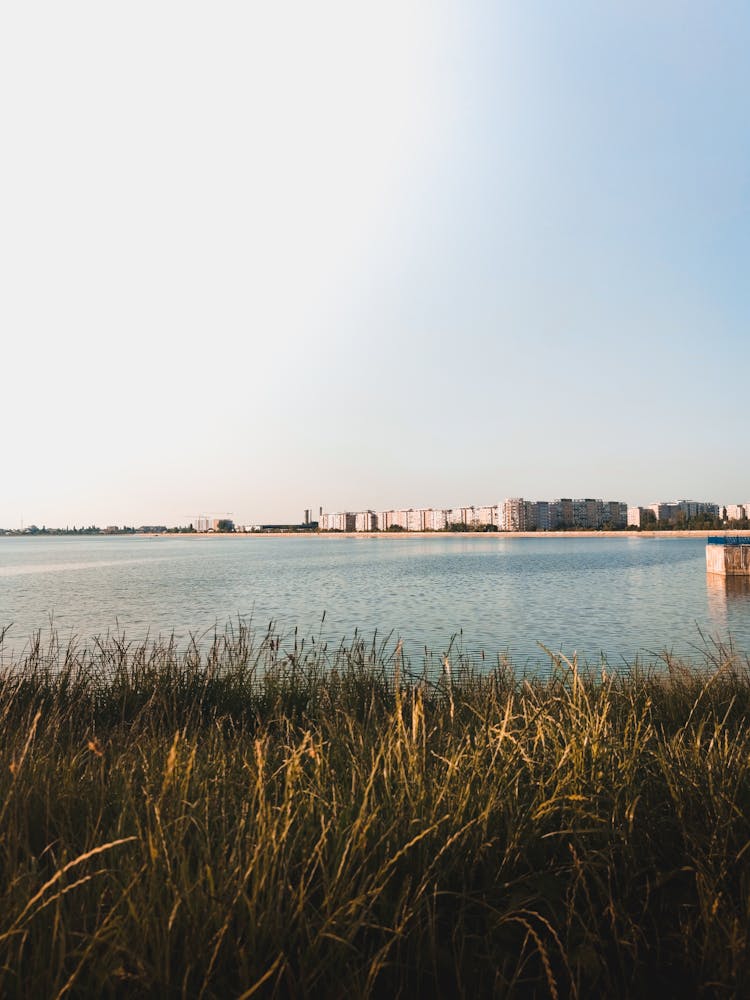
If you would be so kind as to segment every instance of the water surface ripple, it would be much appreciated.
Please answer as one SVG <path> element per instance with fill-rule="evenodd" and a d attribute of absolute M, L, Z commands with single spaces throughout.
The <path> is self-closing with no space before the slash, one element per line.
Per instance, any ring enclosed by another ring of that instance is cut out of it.
<path fill-rule="evenodd" d="M 299 625 L 300 634 L 337 642 L 354 634 L 401 637 L 415 666 L 425 646 L 439 657 L 455 635 L 465 651 L 494 663 L 498 654 L 509 654 L 521 667 L 545 660 L 539 645 L 596 663 L 603 654 L 612 666 L 666 652 L 693 656 L 704 636 L 726 642 L 730 636 L 739 650 L 750 651 L 750 585 L 706 577 L 704 539 L 648 538 L 509 538 L 493 535 L 476 537 L 392 538 L 270 537 L 225 538 L 123 537 L 0 538 L 0 625 L 13 624 L 5 646 L 18 649 L 36 629 L 54 625 L 64 639 L 73 634 L 83 639 L 117 629 L 134 639 L 175 632 L 180 642 L 241 616 L 263 629 L 273 619 L 284 633 Z"/>

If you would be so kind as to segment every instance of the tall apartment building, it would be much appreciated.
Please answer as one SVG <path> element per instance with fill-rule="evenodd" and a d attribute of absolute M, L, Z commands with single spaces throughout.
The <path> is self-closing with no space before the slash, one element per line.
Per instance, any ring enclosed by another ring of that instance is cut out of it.
<path fill-rule="evenodd" d="M 573 523 L 574 527 L 582 529 L 595 529 L 599 527 L 599 501 L 591 498 L 584 499 L 575 499 L 572 501 L 573 507 Z"/>
<path fill-rule="evenodd" d="M 448 526 L 466 526 L 465 513 L 466 509 L 462 507 L 459 507 L 446 510 L 446 520 Z"/>
<path fill-rule="evenodd" d="M 719 509 L 718 505 L 710 502 L 682 500 L 674 502 L 663 502 L 653 503 L 648 506 L 658 521 L 664 523 L 670 522 L 675 523 L 683 518 L 690 519 L 700 516 L 719 517 Z"/>
<path fill-rule="evenodd" d="M 719 508 L 717 504 L 710 502 L 683 501 L 678 504 L 681 510 L 687 514 L 687 516 L 692 517 L 703 515 L 711 517 L 717 517 L 719 512 Z"/>
<path fill-rule="evenodd" d="M 499 527 L 498 518 L 499 510 L 497 505 L 486 505 L 473 508 L 473 523 L 475 527 Z"/>
<path fill-rule="evenodd" d="M 389 512 L 390 517 L 388 527 L 398 527 L 404 530 L 408 530 L 408 517 L 409 511 L 406 509 L 397 509 Z"/>
<path fill-rule="evenodd" d="M 462 507 L 463 517 L 463 522 L 467 528 L 471 528 L 472 529 L 478 527 L 476 508 L 473 506 Z"/>
<path fill-rule="evenodd" d="M 502 506 L 502 530 L 507 531 L 522 531 L 526 530 L 526 503 L 522 497 L 516 497 L 514 498 L 506 498 Z"/>
<path fill-rule="evenodd" d="M 396 527 L 406 531 L 407 529 L 409 511 L 406 509 L 391 509 L 378 514 L 378 528 L 382 531 L 386 531 Z"/>
<path fill-rule="evenodd" d="M 351 512 L 334 512 L 320 515 L 320 530 L 348 532 L 352 532 L 356 530 L 356 514 Z"/>
<path fill-rule="evenodd" d="M 574 526 L 574 519 L 573 500 L 570 498 L 562 498 L 555 501 L 557 512 L 557 519 L 558 527 L 563 528 L 570 528 Z"/>
<path fill-rule="evenodd" d="M 406 512 L 406 530 L 419 532 L 423 530 L 423 514 L 422 510 L 409 508 Z"/>
<path fill-rule="evenodd" d="M 742 520 L 748 517 L 748 510 L 750 509 L 750 505 L 738 504 L 727 504 L 724 509 L 726 520 Z"/>
<path fill-rule="evenodd" d="M 556 505 L 546 500 L 538 500 L 536 506 L 536 525 L 537 531 L 550 531 L 556 527 Z"/>
<path fill-rule="evenodd" d="M 524 500 L 523 507 L 523 517 L 522 519 L 525 526 L 525 530 L 537 530 L 537 503 L 534 501 Z"/>
<path fill-rule="evenodd" d="M 665 522 L 673 520 L 679 509 L 678 504 L 667 502 L 659 502 L 648 505 L 648 509 L 650 509 L 658 522 Z"/>
<path fill-rule="evenodd" d="M 430 508 L 422 511 L 424 530 L 431 531 L 438 531 L 445 530 L 447 523 L 447 511 L 443 509 L 436 509 Z"/>
<path fill-rule="evenodd" d="M 377 531 L 387 531 L 389 524 L 389 519 L 390 511 L 379 511 L 375 513 Z"/>
<path fill-rule="evenodd" d="M 700 502 L 696 501 L 680 500 L 673 506 L 687 517 L 692 518 L 702 515 L 706 515 L 712 517 L 718 516 L 719 509 L 718 505 L 708 502 Z"/>
<path fill-rule="evenodd" d="M 603 528 L 609 526 L 613 528 L 623 528 L 627 526 L 628 522 L 628 511 L 627 504 L 617 501 L 601 501 L 598 513 L 598 527 Z"/>
<path fill-rule="evenodd" d="M 644 513 L 647 508 L 639 506 L 632 506 L 627 508 L 627 526 L 629 527 L 633 526 L 639 528 L 643 527 L 644 521 Z"/>
<path fill-rule="evenodd" d="M 355 513 L 355 525 L 354 530 L 358 532 L 369 532 L 375 530 L 377 523 L 376 515 L 370 510 Z"/>

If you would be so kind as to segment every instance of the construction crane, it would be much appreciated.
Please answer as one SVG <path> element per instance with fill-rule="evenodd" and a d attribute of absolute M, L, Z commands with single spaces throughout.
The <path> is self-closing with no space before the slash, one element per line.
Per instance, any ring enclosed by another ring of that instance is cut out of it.
<path fill-rule="evenodd" d="M 202 511 L 199 513 L 193 513 L 180 516 L 195 519 L 201 517 L 224 517 L 229 518 L 233 517 L 232 512 L 222 512 Z"/>

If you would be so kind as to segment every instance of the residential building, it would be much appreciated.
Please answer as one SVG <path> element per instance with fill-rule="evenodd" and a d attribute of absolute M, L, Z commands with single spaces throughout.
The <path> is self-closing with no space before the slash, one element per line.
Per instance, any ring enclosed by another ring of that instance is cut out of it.
<path fill-rule="evenodd" d="M 539 501 L 534 504 L 535 509 L 533 519 L 536 529 L 542 531 L 550 530 L 550 509 L 553 505 L 546 501 Z"/>
<path fill-rule="evenodd" d="M 657 521 L 662 523 L 671 521 L 676 515 L 679 509 L 678 504 L 666 502 L 659 502 L 648 505 L 648 509 L 652 511 Z"/>
<path fill-rule="evenodd" d="M 674 502 L 661 502 L 650 504 L 649 508 L 653 513 L 659 523 L 678 523 L 683 520 L 693 519 L 697 517 L 704 517 L 715 518 L 719 516 L 719 509 L 718 505 L 710 502 L 682 500 Z"/>
<path fill-rule="evenodd" d="M 423 530 L 423 523 L 422 510 L 409 508 L 406 512 L 406 530 L 419 532 Z"/>
<path fill-rule="evenodd" d="M 724 507 L 725 515 L 725 519 L 731 521 L 738 520 L 742 520 L 748 517 L 748 506 L 741 504 L 729 504 Z"/>
<path fill-rule="evenodd" d="M 391 511 L 377 511 L 375 514 L 376 526 L 376 530 L 381 531 L 386 531 L 390 524 L 390 517 Z"/>
<path fill-rule="evenodd" d="M 627 526 L 629 527 L 633 526 L 639 528 L 643 527 L 644 519 L 644 513 L 647 508 L 639 506 L 627 507 Z"/>
<path fill-rule="evenodd" d="M 358 532 L 369 532 L 376 529 L 377 519 L 373 511 L 369 510 L 358 512 L 353 516 L 355 517 L 354 530 Z"/>
<path fill-rule="evenodd" d="M 321 522 L 320 526 L 322 530 L 343 532 L 349 530 L 354 530 L 354 528 L 349 529 L 347 526 L 347 519 L 349 516 L 354 517 L 354 515 L 349 515 L 344 512 L 335 512 L 321 515 Z"/>
<path fill-rule="evenodd" d="M 625 503 L 618 501 L 606 501 L 588 498 L 532 501 L 519 497 L 505 498 L 504 503 L 478 506 L 464 506 L 447 509 L 425 508 L 402 508 L 376 512 L 369 510 L 354 512 L 320 513 L 318 525 L 321 531 L 364 532 L 376 530 L 387 531 L 395 528 L 411 532 L 445 530 L 449 528 L 468 529 L 496 528 L 506 531 L 540 530 L 547 531 L 562 527 L 597 529 L 604 527 L 626 527 L 628 523 L 642 523 L 642 508 L 633 508 L 629 511 Z M 212 522 L 208 530 L 216 530 L 216 522 Z M 671 505 L 660 505 L 668 510 Z"/>
<path fill-rule="evenodd" d="M 389 512 L 390 516 L 388 528 L 400 528 L 403 530 L 408 530 L 408 509 L 396 509 Z"/>
<path fill-rule="evenodd" d="M 618 528 L 623 528 L 627 526 L 628 520 L 628 509 L 626 504 L 618 501 L 600 501 L 598 513 L 598 526 L 600 529 L 605 527 Z"/>
<path fill-rule="evenodd" d="M 473 523 L 475 527 L 498 527 L 498 513 L 499 515 L 498 505 L 486 505 L 473 508 Z"/>
<path fill-rule="evenodd" d="M 562 498 L 556 501 L 557 513 L 558 527 L 563 528 L 569 528 L 574 526 L 574 519 L 573 500 L 570 498 Z"/>
<path fill-rule="evenodd" d="M 505 498 L 502 507 L 502 530 L 507 531 L 521 531 L 526 530 L 526 506 L 523 497 Z"/>
<path fill-rule="evenodd" d="M 431 508 L 424 511 L 424 530 L 435 531 L 440 531 L 445 530 L 447 523 L 447 512 L 443 509 L 433 509 Z"/>
<path fill-rule="evenodd" d="M 458 508 L 453 508 L 446 511 L 446 520 L 448 526 L 466 526 L 466 521 L 465 516 L 466 508 L 460 507 Z"/>

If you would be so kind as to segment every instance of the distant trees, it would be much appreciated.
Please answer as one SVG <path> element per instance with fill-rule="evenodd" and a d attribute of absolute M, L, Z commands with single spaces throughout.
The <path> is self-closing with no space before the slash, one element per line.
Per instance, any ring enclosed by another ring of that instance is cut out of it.
<path fill-rule="evenodd" d="M 447 524 L 443 530 L 447 532 L 458 532 L 462 533 L 469 532 L 495 532 L 499 530 L 496 525 L 488 524 L 482 524 L 475 520 L 467 525 L 462 522 L 452 522 Z"/>

